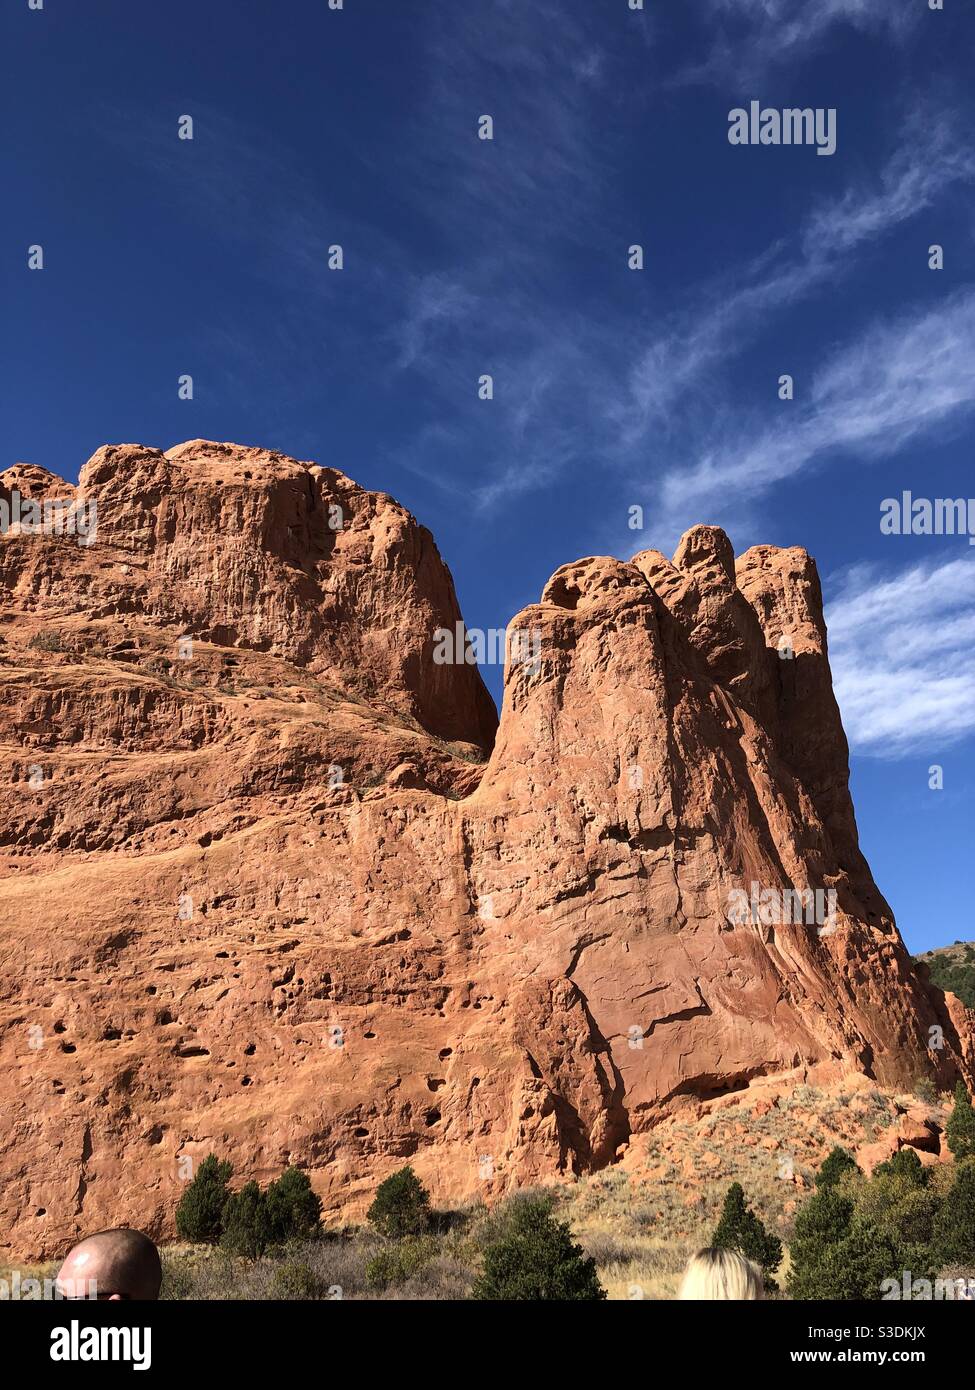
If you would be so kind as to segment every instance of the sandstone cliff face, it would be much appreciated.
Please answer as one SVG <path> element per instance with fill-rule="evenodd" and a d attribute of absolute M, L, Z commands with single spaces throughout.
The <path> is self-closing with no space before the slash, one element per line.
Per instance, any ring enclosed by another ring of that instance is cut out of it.
<path fill-rule="evenodd" d="M 735 561 L 728 538 L 711 526 L 689 531 L 671 562 L 657 552 L 566 564 L 511 626 L 528 638 L 508 667 L 500 727 L 475 666 L 434 661 L 434 631 L 460 619 L 452 583 L 429 534 L 389 497 L 365 491 L 339 473 L 257 449 L 195 441 L 164 453 L 132 445 L 100 449 L 81 472 L 76 498 L 97 502 L 97 538 L 9 534 L 0 544 L 0 694 L 9 788 L 0 817 L 0 932 L 3 1128 L 0 1138 L 0 1240 L 18 1258 L 58 1252 L 77 1233 L 125 1221 L 166 1237 L 189 1164 L 213 1150 L 263 1181 L 292 1161 L 307 1167 L 330 1212 L 358 1213 L 381 1177 L 409 1160 L 441 1201 L 493 1195 L 519 1183 L 613 1163 L 630 1139 L 675 1109 L 787 1071 L 821 1079 L 853 1071 L 890 1083 L 974 1076 L 973 1015 L 918 979 L 857 845 L 844 737 L 832 693 L 816 568 L 804 551 L 757 547 Z M 728 912 L 733 893 L 797 889 L 835 891 L 835 913 L 826 925 Z M 0 476 L 0 495 L 75 496 L 61 480 L 24 466 Z"/>

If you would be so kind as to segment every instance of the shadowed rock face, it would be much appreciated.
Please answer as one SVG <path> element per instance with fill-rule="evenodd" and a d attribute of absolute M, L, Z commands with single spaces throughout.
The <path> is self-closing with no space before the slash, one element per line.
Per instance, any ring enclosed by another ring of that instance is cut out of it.
<path fill-rule="evenodd" d="M 672 561 L 650 550 L 625 563 L 603 556 L 564 566 L 511 626 L 531 639 L 507 671 L 500 727 L 476 667 L 434 661 L 434 631 L 460 619 L 452 583 L 429 534 L 388 496 L 363 491 L 340 473 L 260 450 L 194 440 L 164 454 L 134 445 L 102 448 L 82 471 L 77 495 L 98 505 L 96 541 L 12 534 L 0 543 L 0 693 L 9 787 L 0 814 L 0 924 L 3 1128 L 0 1139 L 0 1233 L 10 1254 L 54 1254 L 79 1233 L 127 1222 L 166 1237 L 189 1165 L 214 1150 L 242 1177 L 272 1178 L 290 1161 L 307 1167 L 330 1212 L 360 1212 L 380 1179 L 408 1160 L 442 1203 L 613 1162 L 629 1138 L 676 1108 L 783 1072 L 827 1080 L 855 1070 L 887 1084 L 973 1075 L 973 1016 L 918 978 L 857 845 L 844 737 L 832 692 L 816 567 L 804 551 L 756 547 L 735 561 L 727 536 L 712 526 L 689 531 Z M 728 910 L 755 883 L 764 893 L 809 889 L 836 893 L 832 927 Z M 70 496 L 68 484 L 22 465 L 0 488 Z"/>

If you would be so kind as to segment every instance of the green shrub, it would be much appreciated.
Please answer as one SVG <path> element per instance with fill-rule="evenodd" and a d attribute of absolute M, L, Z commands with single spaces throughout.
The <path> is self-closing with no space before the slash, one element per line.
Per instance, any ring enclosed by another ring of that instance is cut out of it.
<path fill-rule="evenodd" d="M 849 1173 L 857 1173 L 861 1171 L 850 1153 L 842 1147 L 837 1145 L 832 1150 L 822 1164 L 816 1176 L 816 1187 L 820 1190 L 834 1186 Z"/>
<path fill-rule="evenodd" d="M 253 1259 L 261 1255 L 272 1242 L 272 1231 L 266 1196 L 255 1181 L 249 1181 L 239 1192 L 230 1196 L 223 1209 L 221 1221 L 222 1231 L 220 1245 L 229 1252 Z"/>
<path fill-rule="evenodd" d="M 791 1265 L 787 1281 L 787 1289 L 792 1299 L 813 1299 L 834 1297 L 829 1291 L 833 1249 L 848 1236 L 854 1208 L 853 1200 L 833 1190 L 836 1184 L 828 1184 L 818 1189 L 797 1213 L 793 1240 L 790 1247 Z"/>
<path fill-rule="evenodd" d="M 873 1177 L 884 1176 L 902 1177 L 913 1186 L 921 1187 L 926 1186 L 928 1179 L 927 1173 L 916 1151 L 908 1146 L 897 1151 L 886 1161 L 874 1169 Z"/>
<path fill-rule="evenodd" d="M 941 1192 L 913 1150 L 903 1149 L 875 1170 L 870 1180 L 845 1181 L 819 1188 L 796 1216 L 787 1291 L 795 1299 L 859 1301 L 880 1299 L 884 1281 L 910 1270 L 914 1280 L 933 1279 L 939 1262 L 962 1254 L 966 1242 L 942 1246 L 942 1233 L 946 1230 Z M 962 1224 L 962 1200 L 951 1224 L 954 1230 Z M 975 1231 L 975 1201 L 972 1202 L 973 1227 Z"/>
<path fill-rule="evenodd" d="M 975 1161 L 967 1160 L 958 1166 L 953 1183 L 943 1200 L 934 1227 L 934 1243 L 937 1255 L 943 1264 L 975 1264 Z"/>
<path fill-rule="evenodd" d="M 318 1234 L 321 1228 L 321 1200 L 314 1191 L 306 1172 L 290 1166 L 277 1181 L 271 1183 L 267 1190 L 266 1199 L 272 1242 L 279 1243 L 290 1240 L 309 1239 Z"/>
<path fill-rule="evenodd" d="M 931 1105 L 936 1104 L 939 1098 L 939 1094 L 937 1088 L 932 1080 L 928 1077 L 922 1076 L 916 1082 L 914 1086 L 914 1094 L 920 1099 L 926 1103 Z"/>
<path fill-rule="evenodd" d="M 881 1173 L 878 1168 L 871 1179 L 851 1188 L 845 1184 L 833 1191 L 853 1201 L 855 1218 L 862 1224 L 867 1223 L 883 1225 L 891 1211 L 916 1190 L 909 1177 L 895 1173 Z"/>
<path fill-rule="evenodd" d="M 967 1091 L 963 1083 L 959 1081 L 955 1088 L 953 1109 L 947 1123 L 945 1132 L 947 1144 L 956 1162 L 975 1157 L 975 1111 Z"/>
<path fill-rule="evenodd" d="M 367 1214 L 367 1218 L 382 1234 L 394 1239 L 423 1234 L 430 1226 L 431 1216 L 429 1195 L 409 1165 L 393 1174 L 381 1183 Z"/>
<path fill-rule="evenodd" d="M 743 1188 L 739 1183 L 734 1183 L 728 1188 L 719 1222 L 709 1242 L 711 1246 L 737 1251 L 761 1267 L 766 1289 L 774 1292 L 777 1288 L 774 1276 L 782 1260 L 782 1244 L 777 1238 L 769 1234 L 762 1222 L 746 1204 Z"/>
<path fill-rule="evenodd" d="M 940 990 L 953 992 L 968 1008 L 975 1008 L 975 970 L 972 963 L 975 958 L 969 944 L 960 957 L 946 954 L 929 956 L 924 962 L 928 968 L 930 981 Z M 959 941 L 955 945 L 963 945 Z"/>
<path fill-rule="evenodd" d="M 211 1153 L 202 1162 L 176 1208 L 175 1219 L 178 1234 L 185 1240 L 195 1243 L 216 1243 L 220 1238 L 222 1212 L 230 1194 L 227 1185 L 232 1173 L 232 1164 L 219 1160 Z"/>
<path fill-rule="evenodd" d="M 513 1215 L 510 1235 L 486 1248 L 482 1274 L 475 1280 L 471 1293 L 472 1299 L 483 1301 L 597 1301 L 607 1296 L 598 1279 L 594 1259 L 585 1256 L 580 1246 L 574 1243 L 568 1225 L 554 1219 L 544 1202 L 523 1202 Z"/>
<path fill-rule="evenodd" d="M 941 1205 L 939 1198 L 931 1191 L 911 1185 L 898 1202 L 892 1205 L 877 1223 L 877 1228 L 892 1244 L 896 1253 L 896 1269 L 888 1270 L 889 1275 L 902 1270 L 910 1270 L 915 1279 L 934 1278 L 938 1263 L 935 1247 L 935 1228 Z"/>
<path fill-rule="evenodd" d="M 398 1285 L 406 1282 L 426 1266 L 438 1254 L 438 1241 L 430 1236 L 417 1237 L 406 1237 L 378 1252 L 366 1265 L 366 1280 L 371 1289 L 384 1289 L 391 1284 Z"/>
<path fill-rule="evenodd" d="M 516 1231 L 519 1213 L 528 1206 L 550 1213 L 554 1210 L 555 1199 L 552 1192 L 527 1189 L 513 1193 L 489 1209 L 483 1209 L 475 1219 L 472 1233 L 474 1241 L 481 1251 L 512 1236 Z"/>
<path fill-rule="evenodd" d="M 288 1261 L 274 1271 L 270 1287 L 270 1296 L 274 1299 L 293 1301 L 307 1301 L 325 1299 L 329 1287 L 319 1278 L 308 1264 L 300 1261 Z"/>
<path fill-rule="evenodd" d="M 854 1224 L 847 1235 L 836 1244 L 827 1248 L 820 1272 L 823 1282 L 820 1292 L 800 1296 L 846 1301 L 878 1301 L 881 1296 L 883 1282 L 897 1274 L 903 1267 L 894 1243 L 876 1227 L 867 1223 L 862 1225 Z"/>

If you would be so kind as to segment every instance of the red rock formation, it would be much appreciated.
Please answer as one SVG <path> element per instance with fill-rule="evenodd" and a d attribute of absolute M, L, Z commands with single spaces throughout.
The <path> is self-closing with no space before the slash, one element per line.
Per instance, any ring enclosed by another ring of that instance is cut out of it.
<path fill-rule="evenodd" d="M 508 668 L 500 728 L 476 668 L 434 660 L 434 631 L 460 620 L 452 583 L 429 534 L 389 497 L 364 491 L 340 473 L 260 450 L 195 441 L 164 453 L 132 445 L 101 449 L 81 472 L 76 500 L 97 505 L 97 537 L 10 535 L 0 543 L 0 687 L 10 784 L 0 824 L 0 925 L 3 1129 L 0 1139 L 0 1234 L 18 1257 L 54 1253 L 79 1232 L 125 1221 L 167 1236 L 188 1164 L 213 1150 L 263 1181 L 292 1161 L 307 1166 L 330 1211 L 356 1212 L 389 1170 L 410 1161 L 441 1201 L 495 1194 L 516 1183 L 611 1163 L 631 1137 L 674 1109 L 786 1072 L 821 1078 L 857 1071 L 886 1084 L 973 1074 L 973 1016 L 916 974 L 859 849 L 847 782 L 847 749 L 831 687 L 816 567 L 803 551 L 756 547 L 736 561 L 722 531 L 694 527 L 670 562 L 657 552 L 565 565 L 512 625 L 526 641 Z M 837 894 L 831 924 L 740 919 L 728 903 L 756 883 L 764 893 L 810 889 Z M 69 485 L 22 466 L 0 489 L 72 496 Z"/>

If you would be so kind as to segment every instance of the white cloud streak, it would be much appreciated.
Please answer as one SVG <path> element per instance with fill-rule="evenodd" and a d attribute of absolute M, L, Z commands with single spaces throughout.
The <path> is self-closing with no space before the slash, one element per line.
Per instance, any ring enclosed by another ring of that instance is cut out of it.
<path fill-rule="evenodd" d="M 845 26 L 866 35 L 903 41 L 919 20 L 919 6 L 891 0 L 703 0 L 696 10 L 711 37 L 711 45 L 705 60 L 680 72 L 670 79 L 673 84 L 743 82 L 761 80 L 769 71 L 816 56 L 837 29 Z"/>
<path fill-rule="evenodd" d="M 810 405 L 803 407 L 797 402 L 778 402 L 775 423 L 761 425 L 757 431 L 723 432 L 692 468 L 670 470 L 663 482 L 662 495 L 669 526 L 678 528 L 689 517 L 716 510 L 730 493 L 739 502 L 822 461 L 830 452 L 840 450 L 866 458 L 897 452 L 919 437 L 972 410 L 975 403 L 975 290 L 960 291 L 935 307 L 873 325 L 849 345 L 837 351 L 812 381 Z"/>
<path fill-rule="evenodd" d="M 849 570 L 826 611 L 834 686 L 852 751 L 870 756 L 901 757 L 911 753 L 935 755 L 975 730 L 975 557 L 956 554 L 952 557 L 929 559 L 892 574 L 879 574 L 876 566 L 862 566 Z M 891 546 L 904 542 L 892 536 Z"/>
<path fill-rule="evenodd" d="M 949 140 L 947 121 L 924 122 L 918 114 L 906 124 L 900 149 L 891 157 L 872 189 L 851 188 L 839 199 L 816 206 L 800 228 L 793 250 L 780 243 L 769 247 L 741 271 L 712 282 L 689 309 L 665 324 L 639 357 L 630 376 L 630 398 L 620 408 L 619 423 L 625 440 L 635 443 L 641 433 L 667 417 L 676 402 L 709 369 L 756 334 L 772 312 L 782 312 L 853 270 L 855 251 L 891 232 L 901 223 L 929 208 L 956 183 L 975 184 L 975 154 Z"/>

